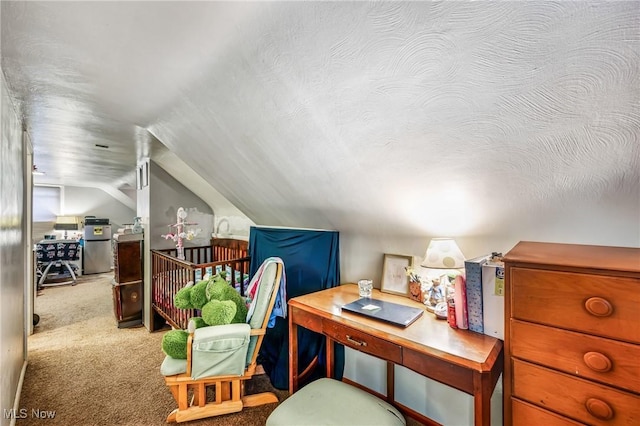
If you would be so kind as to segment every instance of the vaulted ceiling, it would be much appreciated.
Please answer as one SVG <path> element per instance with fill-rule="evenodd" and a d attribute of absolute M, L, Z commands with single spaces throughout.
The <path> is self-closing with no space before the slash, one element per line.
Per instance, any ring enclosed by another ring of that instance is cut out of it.
<path fill-rule="evenodd" d="M 132 186 L 137 159 L 153 155 L 154 144 L 162 143 L 257 224 L 297 226 L 400 234 L 471 235 L 494 231 L 514 220 L 583 205 L 640 204 L 640 2 L 206 2 L 1 2 L 2 70 L 33 144 L 35 164 L 47 174 L 36 178 L 36 183 Z"/>

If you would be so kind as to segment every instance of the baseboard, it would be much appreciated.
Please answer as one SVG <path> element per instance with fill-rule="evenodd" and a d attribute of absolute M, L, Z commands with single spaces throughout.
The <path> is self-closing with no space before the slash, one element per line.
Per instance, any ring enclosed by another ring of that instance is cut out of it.
<path fill-rule="evenodd" d="M 20 375 L 19 380 L 16 391 L 13 408 L 15 413 L 19 412 L 19 408 L 21 393 L 23 385 L 27 367 L 28 361 L 24 360 Z M 10 422 L 10 426 L 15 426 L 16 422 L 16 416 L 12 416 Z"/>

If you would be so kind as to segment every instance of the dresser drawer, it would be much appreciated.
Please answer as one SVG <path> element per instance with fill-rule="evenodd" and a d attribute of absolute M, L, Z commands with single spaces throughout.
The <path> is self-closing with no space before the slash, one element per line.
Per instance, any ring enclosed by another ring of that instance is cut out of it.
<path fill-rule="evenodd" d="M 515 320 L 511 320 L 510 328 L 511 344 L 511 355 L 515 357 L 541 364 L 573 375 L 596 380 L 610 385 L 640 393 L 640 346 L 540 325 Z"/>
<path fill-rule="evenodd" d="M 323 321 L 323 333 L 340 343 L 354 349 L 398 364 L 402 364 L 402 347 L 385 340 L 373 336 L 367 333 L 330 321 Z"/>
<path fill-rule="evenodd" d="M 582 424 L 548 411 L 528 403 L 516 399 L 512 399 L 513 426 L 529 426 L 533 425 L 556 426 L 579 426 Z"/>
<path fill-rule="evenodd" d="M 636 424 L 640 416 L 640 397 L 627 392 L 614 389 L 607 386 L 574 377 L 512 358 L 514 375 L 513 380 L 513 397 L 527 401 L 538 406 L 587 424 L 596 425 L 627 425 Z"/>
<path fill-rule="evenodd" d="M 640 324 L 638 320 L 640 301 L 640 279 L 550 271 L 513 267 L 510 270 L 511 314 L 513 318 L 579 331 L 640 344 Z"/>

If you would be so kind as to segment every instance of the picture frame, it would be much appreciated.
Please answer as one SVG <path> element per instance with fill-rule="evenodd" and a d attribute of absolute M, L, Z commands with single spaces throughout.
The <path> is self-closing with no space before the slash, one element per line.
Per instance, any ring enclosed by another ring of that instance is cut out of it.
<path fill-rule="evenodd" d="M 383 260 L 383 268 L 380 292 L 395 294 L 409 297 L 409 277 L 406 272 L 406 268 L 412 267 L 413 260 L 412 256 L 392 254 L 386 254 L 385 252 Z"/>

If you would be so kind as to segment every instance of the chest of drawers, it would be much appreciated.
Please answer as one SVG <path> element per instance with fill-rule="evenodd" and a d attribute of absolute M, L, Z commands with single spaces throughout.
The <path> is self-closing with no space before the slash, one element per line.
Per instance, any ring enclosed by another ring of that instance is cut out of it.
<path fill-rule="evenodd" d="M 621 425 L 640 424 L 640 249 L 630 248 L 527 242 L 519 242 L 505 257 L 505 361 L 504 384 L 504 425 L 544 424 L 549 425 Z"/>

